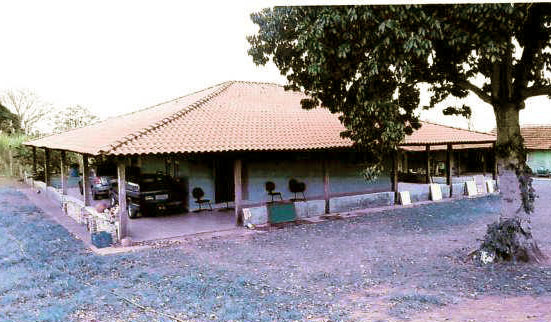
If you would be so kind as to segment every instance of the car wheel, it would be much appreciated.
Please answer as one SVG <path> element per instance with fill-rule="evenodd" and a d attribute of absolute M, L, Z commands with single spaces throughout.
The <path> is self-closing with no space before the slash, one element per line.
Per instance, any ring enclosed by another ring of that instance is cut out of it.
<path fill-rule="evenodd" d="M 98 199 L 96 194 L 92 189 L 92 198 L 93 200 L 97 200 Z"/>
<path fill-rule="evenodd" d="M 137 210 L 132 207 L 128 206 L 127 209 L 128 217 L 131 219 L 133 219 L 137 217 Z"/>

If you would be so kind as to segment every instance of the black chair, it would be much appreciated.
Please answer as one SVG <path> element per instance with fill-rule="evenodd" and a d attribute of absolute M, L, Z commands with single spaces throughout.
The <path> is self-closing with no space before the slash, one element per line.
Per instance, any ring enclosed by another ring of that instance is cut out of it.
<path fill-rule="evenodd" d="M 269 181 L 265 183 L 265 188 L 268 194 L 271 198 L 271 202 L 274 202 L 274 196 L 279 196 L 280 200 L 284 200 L 282 198 L 281 192 L 277 192 L 273 190 L 275 190 L 275 183 Z"/>
<path fill-rule="evenodd" d="M 306 186 L 304 182 L 299 182 L 295 179 L 291 179 L 289 182 L 289 188 L 290 192 L 294 193 L 294 198 L 290 199 L 293 201 L 304 201 L 306 200 L 304 192 L 306 188 Z M 298 193 L 302 194 L 302 198 L 298 198 L 297 195 Z"/>
<path fill-rule="evenodd" d="M 195 202 L 195 203 L 199 205 L 199 211 L 203 210 L 202 205 L 204 204 L 208 204 L 208 205 L 211 211 L 212 210 L 212 206 L 210 200 L 208 199 L 203 199 L 204 195 L 204 191 L 201 188 L 197 187 L 192 190 L 192 196 L 196 199 Z"/>

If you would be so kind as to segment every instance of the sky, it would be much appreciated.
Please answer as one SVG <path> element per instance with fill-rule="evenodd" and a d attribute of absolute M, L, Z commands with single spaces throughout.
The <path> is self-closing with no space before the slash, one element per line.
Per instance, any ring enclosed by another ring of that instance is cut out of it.
<path fill-rule="evenodd" d="M 3 48 L 0 52 L 0 91 L 23 88 L 34 91 L 53 106 L 62 107 L 78 104 L 87 107 L 95 114 L 103 118 L 130 112 L 199 90 L 229 80 L 261 81 L 284 84 L 285 80 L 274 65 L 256 66 L 247 54 L 248 44 L 245 37 L 255 33 L 257 28 L 250 19 L 250 14 L 283 2 L 274 0 L 203 1 L 122 1 L 64 1 L 60 0 L 40 1 L 19 0 L 9 1 L 0 0 L 0 27 L 2 31 Z M 521 124 L 551 124 L 551 111 L 549 99 L 539 97 L 527 103 L 527 107 L 521 114 Z M 491 106 L 472 96 L 466 100 L 474 109 L 473 124 L 475 129 L 487 131 L 496 126 Z M 423 119 L 465 128 L 468 123 L 465 119 L 442 116 L 440 109 L 422 113 Z"/>

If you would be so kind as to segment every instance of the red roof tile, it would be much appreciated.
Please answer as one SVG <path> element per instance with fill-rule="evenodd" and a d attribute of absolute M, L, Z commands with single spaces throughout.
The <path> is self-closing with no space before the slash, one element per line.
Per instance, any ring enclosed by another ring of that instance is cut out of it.
<path fill-rule="evenodd" d="M 340 138 L 340 133 L 345 129 L 336 116 L 325 109 L 303 110 L 299 102 L 306 97 L 303 93 L 285 91 L 282 86 L 272 84 L 243 82 L 227 82 L 193 94 L 186 96 L 133 113 L 114 118 L 86 127 L 28 142 L 25 144 L 40 147 L 45 147 L 95 155 L 101 154 L 116 155 L 141 154 L 238 151 L 308 150 L 347 147 L 353 146 L 349 139 Z M 406 139 L 404 144 L 427 144 L 470 143 L 495 141 L 495 136 L 488 134 L 475 132 L 424 122 L 422 128 Z"/>
<path fill-rule="evenodd" d="M 524 140 L 525 147 L 528 149 L 537 150 L 551 150 L 551 125 L 534 125 L 532 126 L 525 126 L 521 127 L 521 135 L 523 136 Z"/>

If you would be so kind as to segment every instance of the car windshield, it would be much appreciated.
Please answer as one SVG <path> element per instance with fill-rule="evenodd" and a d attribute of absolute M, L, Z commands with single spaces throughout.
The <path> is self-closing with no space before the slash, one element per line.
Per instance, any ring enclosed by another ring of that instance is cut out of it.
<path fill-rule="evenodd" d="M 157 175 L 143 175 L 140 179 L 140 180 L 135 181 L 131 181 L 140 185 L 140 190 L 143 191 L 161 189 L 165 189 L 169 188 L 169 182 L 166 177 Z"/>

